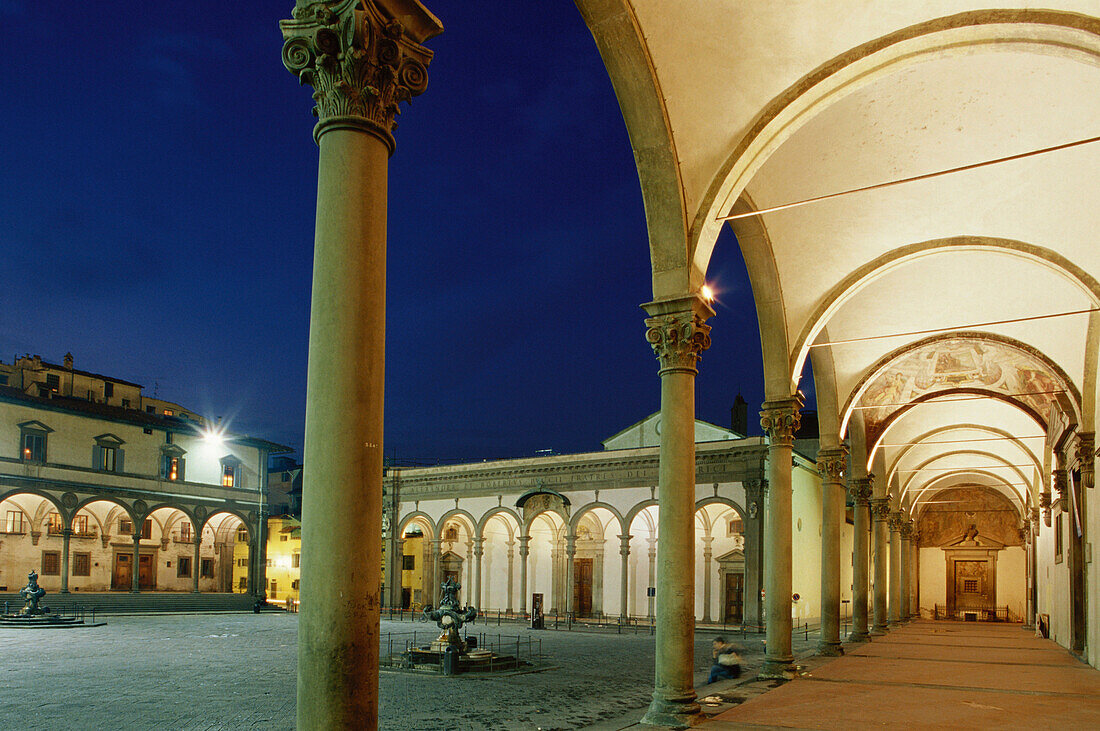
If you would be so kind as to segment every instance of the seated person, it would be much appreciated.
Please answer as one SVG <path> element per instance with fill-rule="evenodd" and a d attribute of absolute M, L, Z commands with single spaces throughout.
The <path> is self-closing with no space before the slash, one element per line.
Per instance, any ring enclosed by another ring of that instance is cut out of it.
<path fill-rule="evenodd" d="M 738 652 L 738 647 L 731 643 L 727 643 L 723 637 L 719 636 L 712 641 L 712 656 L 714 660 L 707 683 L 713 683 L 720 679 L 731 679 L 738 678 L 741 673 L 741 658 Z"/>

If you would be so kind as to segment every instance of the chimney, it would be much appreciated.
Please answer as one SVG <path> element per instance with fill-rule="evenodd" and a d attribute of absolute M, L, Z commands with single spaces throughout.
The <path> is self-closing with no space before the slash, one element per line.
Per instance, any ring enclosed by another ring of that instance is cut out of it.
<path fill-rule="evenodd" d="M 73 370 L 73 356 L 71 352 L 68 352 L 64 357 L 63 363 L 65 368 L 69 370 Z"/>
<path fill-rule="evenodd" d="M 731 409 L 731 430 L 742 437 L 747 436 L 747 403 L 739 392 Z"/>

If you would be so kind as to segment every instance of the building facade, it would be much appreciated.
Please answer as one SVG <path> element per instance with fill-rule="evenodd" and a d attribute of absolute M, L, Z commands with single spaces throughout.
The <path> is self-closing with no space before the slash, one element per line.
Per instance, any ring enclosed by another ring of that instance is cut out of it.
<path fill-rule="evenodd" d="M 31 355 L 0 366 L 0 592 L 20 589 L 31 569 L 39 572 L 41 585 L 49 592 L 228 592 L 241 589 L 236 575 L 238 547 L 244 537 L 246 591 L 263 593 L 265 562 L 260 542 L 247 541 L 248 536 L 262 534 L 267 518 L 267 466 L 269 454 L 289 451 L 288 447 L 222 430 L 180 404 L 144 397 L 140 385 L 74 368 L 71 354 L 59 366 Z"/>

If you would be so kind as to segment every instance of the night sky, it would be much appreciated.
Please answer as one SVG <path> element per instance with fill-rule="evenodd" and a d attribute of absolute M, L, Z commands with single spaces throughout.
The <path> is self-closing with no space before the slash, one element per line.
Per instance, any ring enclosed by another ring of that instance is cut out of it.
<path fill-rule="evenodd" d="M 302 448 L 317 152 L 312 136 L 311 93 L 281 66 L 278 19 L 289 18 L 293 1 L 97 3 L 0 0 L 8 70 L 0 80 L 3 143 L 0 170 L 0 360 L 34 352 L 55 363 L 71 350 L 76 367 L 142 383 L 146 392 L 228 420 L 232 429 Z M 647 238 L 638 179 L 621 114 L 594 42 L 572 2 L 495 2 L 492 15 L 472 12 L 477 3 L 437 0 L 428 4 L 447 30 L 428 44 L 435 52 L 427 92 L 402 109 L 390 177 L 386 430 L 386 455 L 407 459 L 475 459 L 598 449 L 600 440 L 659 409 L 659 381 L 638 305 L 651 299 Z M 752 298 L 736 240 L 727 232 L 720 241 L 708 275 L 720 294 L 711 349 L 704 354 L 696 390 L 698 418 L 728 426 L 732 401 L 740 391 L 750 404 L 750 432 L 763 394 L 759 338 Z"/>

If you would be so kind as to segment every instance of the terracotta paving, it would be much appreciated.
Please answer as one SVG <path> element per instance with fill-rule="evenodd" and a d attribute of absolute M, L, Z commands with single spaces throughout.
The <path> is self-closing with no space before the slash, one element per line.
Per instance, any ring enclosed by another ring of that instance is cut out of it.
<path fill-rule="evenodd" d="M 846 729 L 872 727 L 1000 729 L 1047 728 L 1075 729 L 1100 728 L 1100 673 L 1052 642 L 1016 626 L 920 621 L 894 630 L 868 644 L 847 647 L 845 657 L 810 665 L 801 677 L 719 714 L 700 727 L 712 731 L 746 728 Z"/>

